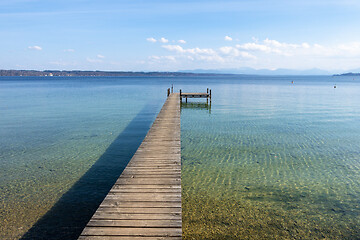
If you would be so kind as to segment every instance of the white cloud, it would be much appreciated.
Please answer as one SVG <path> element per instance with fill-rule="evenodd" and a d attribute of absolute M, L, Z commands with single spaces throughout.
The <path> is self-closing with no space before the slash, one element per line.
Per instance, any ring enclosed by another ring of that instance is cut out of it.
<path fill-rule="evenodd" d="M 170 51 L 172 51 L 178 53 L 183 58 L 187 58 L 188 60 L 190 55 L 191 59 L 203 61 L 223 61 L 223 59 L 217 53 L 217 52 L 212 49 L 204 48 L 205 49 L 197 48 L 191 48 L 185 49 L 182 47 L 178 45 L 163 45 L 162 47 Z"/>
<path fill-rule="evenodd" d="M 174 56 L 150 56 L 149 59 L 152 60 L 159 61 L 164 60 L 169 61 L 176 62 L 176 57 Z"/>
<path fill-rule="evenodd" d="M 239 57 L 251 59 L 255 59 L 257 58 L 253 55 L 247 52 L 243 51 L 239 51 L 237 48 L 233 47 L 225 46 L 226 47 L 222 47 L 219 49 L 222 54 L 233 57 Z"/>
<path fill-rule="evenodd" d="M 230 36 L 226 36 L 224 37 L 225 41 L 232 41 L 233 40 Z"/>
<path fill-rule="evenodd" d="M 359 53 L 360 51 L 360 42 L 353 42 L 346 44 L 342 44 L 338 45 L 339 50 L 346 51 L 355 52 Z"/>
<path fill-rule="evenodd" d="M 266 53 L 270 54 L 271 53 L 277 54 L 279 55 L 290 56 L 294 55 L 297 50 L 299 50 L 308 49 L 312 47 L 307 43 L 296 44 L 280 42 L 276 40 L 268 39 L 268 38 L 264 40 L 260 44 L 256 38 L 256 41 L 242 44 L 237 44 L 236 47 L 243 50 L 252 51 L 257 51 Z"/>
<path fill-rule="evenodd" d="M 185 49 L 179 45 L 163 45 L 162 47 L 170 51 L 174 51 L 178 53 L 182 53 L 197 54 L 203 54 L 212 55 L 217 53 L 212 49 L 210 48 L 202 48 L 204 49 L 198 48 L 193 48 Z"/>
<path fill-rule="evenodd" d="M 302 47 L 306 49 L 310 48 L 310 45 L 308 43 L 304 42 L 303 44 L 302 42 Z"/>
<path fill-rule="evenodd" d="M 150 42 L 154 43 L 158 41 L 155 39 L 155 38 L 151 37 L 146 39 L 149 43 Z"/>
<path fill-rule="evenodd" d="M 163 37 L 162 38 L 161 37 L 159 41 L 163 43 L 168 43 L 169 41 L 169 40 Z"/>
<path fill-rule="evenodd" d="M 165 43 L 169 43 L 169 40 L 163 37 L 159 39 L 158 40 L 152 37 L 145 39 L 149 42 L 155 43 L 158 42 Z M 177 42 L 181 44 L 186 44 L 186 41 L 181 39 L 182 40 L 178 40 Z M 174 40 L 170 41 L 174 43 L 177 41 Z"/>
<path fill-rule="evenodd" d="M 239 44 L 235 45 L 239 49 L 249 51 L 254 53 L 256 52 L 263 53 L 269 55 L 273 54 L 288 57 L 302 56 L 317 57 L 341 57 L 360 56 L 360 42 L 355 42 L 335 45 L 329 46 L 321 45 L 316 43 L 310 44 L 306 42 L 300 43 L 291 43 L 281 42 L 276 40 L 270 39 L 266 39 L 261 42 L 262 43 L 254 42 Z"/>
<path fill-rule="evenodd" d="M 195 59 L 199 59 L 216 60 L 223 61 L 222 55 L 235 57 L 250 58 L 254 59 L 256 57 L 252 55 L 247 52 L 238 50 L 237 48 L 228 46 L 222 47 L 217 50 L 210 48 L 188 48 L 186 49 L 178 45 L 163 45 L 162 47 L 166 49 L 167 50 L 175 52 L 181 54 L 186 54 L 190 56 Z"/>
<path fill-rule="evenodd" d="M 160 47 L 172 53 L 171 56 L 151 56 L 148 60 L 152 62 L 152 66 L 159 66 L 160 69 L 166 66 L 176 69 L 215 68 L 213 69 L 224 68 L 230 68 L 249 67 L 257 69 L 263 68 L 268 69 L 286 68 L 291 69 L 305 69 L 318 68 L 327 70 L 334 69 L 353 69 L 357 68 L 360 61 L 360 41 L 355 42 L 327 45 L 317 43 L 303 42 L 286 42 L 267 38 L 262 40 L 255 38 L 247 42 L 241 42 L 237 44 L 231 44 L 217 48 L 201 48 L 203 47 L 188 48 L 178 42 L 180 44 L 165 44 Z"/>
<path fill-rule="evenodd" d="M 184 52 L 184 50 L 181 46 L 177 45 L 163 45 L 162 47 L 170 51 L 175 51 L 179 53 L 180 53 Z"/>
<path fill-rule="evenodd" d="M 102 63 L 105 57 L 106 56 L 104 56 L 100 54 L 99 54 L 94 58 L 89 58 L 91 57 L 86 58 L 86 61 L 90 63 Z"/>
<path fill-rule="evenodd" d="M 53 61 L 49 62 L 49 64 L 54 65 L 60 67 L 64 67 L 73 66 L 73 67 L 77 66 L 77 62 L 73 61 L 65 61 L 61 59 L 60 59 L 56 61 Z"/>
<path fill-rule="evenodd" d="M 65 49 L 64 52 L 75 52 L 75 50 L 73 49 Z"/>
<path fill-rule="evenodd" d="M 256 59 L 256 57 L 246 51 L 242 51 L 234 47 L 225 46 L 218 49 L 206 48 L 184 48 L 179 45 L 163 45 L 162 47 L 167 50 L 177 53 L 183 59 L 194 61 L 199 61 L 212 62 L 223 63 L 233 61 L 244 61 L 249 60 Z"/>
<path fill-rule="evenodd" d="M 28 49 L 40 51 L 42 50 L 42 47 L 38 46 L 29 46 Z"/>
<path fill-rule="evenodd" d="M 271 50 L 268 46 L 255 43 L 247 43 L 243 44 L 237 44 L 236 47 L 244 50 L 255 50 L 267 52 L 271 52 Z"/>
<path fill-rule="evenodd" d="M 100 63 L 104 61 L 102 59 L 98 59 L 88 58 L 85 60 L 90 63 Z"/>
<path fill-rule="evenodd" d="M 253 42 L 257 43 L 259 40 L 258 38 L 254 37 L 252 37 Z"/>

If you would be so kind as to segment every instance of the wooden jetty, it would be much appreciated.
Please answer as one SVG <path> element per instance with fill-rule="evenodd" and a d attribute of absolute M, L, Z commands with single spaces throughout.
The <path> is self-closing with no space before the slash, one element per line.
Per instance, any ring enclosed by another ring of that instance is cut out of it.
<path fill-rule="evenodd" d="M 181 88 L 180 91 L 180 101 L 181 103 L 183 98 L 185 98 L 186 99 L 186 103 L 187 103 L 187 99 L 189 98 L 206 98 L 208 103 L 209 98 L 211 103 L 211 89 L 207 88 L 207 92 L 205 93 L 186 93 L 182 92 Z"/>
<path fill-rule="evenodd" d="M 181 239 L 182 235 L 181 190 L 181 160 L 180 125 L 180 110 L 179 93 L 174 93 L 170 94 L 168 90 L 169 96 L 145 138 L 125 169 L 80 235 L 79 239 L 99 240 L 108 239 L 114 240 L 119 239 L 139 240 L 144 239 L 150 240 L 157 239 Z"/>

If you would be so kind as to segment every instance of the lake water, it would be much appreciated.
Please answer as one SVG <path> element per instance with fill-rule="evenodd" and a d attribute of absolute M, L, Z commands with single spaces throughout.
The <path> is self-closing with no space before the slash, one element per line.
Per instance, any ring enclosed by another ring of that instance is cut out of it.
<path fill-rule="evenodd" d="M 213 76 L 211 77 L 88 78 L 0 77 L 0 239 L 66 239 L 76 238 L 128 162 L 146 134 L 166 98 L 166 89 L 174 84 L 176 91 L 180 88 L 184 91 L 205 91 L 207 87 L 212 89 L 212 105 L 205 105 L 205 100 L 192 100 L 181 106 L 183 237 L 186 239 L 360 239 L 360 93 L 360 78 L 322 76 L 318 77 Z"/>

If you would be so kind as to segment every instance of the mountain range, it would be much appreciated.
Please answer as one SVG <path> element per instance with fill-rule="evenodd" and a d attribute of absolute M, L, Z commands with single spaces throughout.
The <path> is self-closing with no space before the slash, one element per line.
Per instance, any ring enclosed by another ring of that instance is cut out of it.
<path fill-rule="evenodd" d="M 209 73 L 220 74 L 235 74 L 258 75 L 326 75 L 341 74 L 345 72 L 345 71 L 341 70 L 335 71 L 329 71 L 315 68 L 306 70 L 281 69 L 277 69 L 273 70 L 265 69 L 242 68 L 241 68 L 237 68 L 239 69 L 203 69 L 185 70 L 181 70 L 178 72 L 197 73 L 206 73 L 211 74 Z M 346 71 L 346 72 L 360 73 L 360 68 L 358 69 L 354 69 Z"/>

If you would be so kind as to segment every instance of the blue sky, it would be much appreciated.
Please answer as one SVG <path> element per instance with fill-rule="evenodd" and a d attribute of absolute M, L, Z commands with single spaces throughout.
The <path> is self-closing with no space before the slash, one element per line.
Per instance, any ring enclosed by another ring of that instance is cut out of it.
<path fill-rule="evenodd" d="M 233 69 L 247 67 L 258 69 L 270 69 L 285 68 L 298 70 L 316 68 L 332 71 L 360 68 L 360 1 L 306 0 L 301 1 L 277 0 L 208 1 L 202 0 L 183 1 L 165 0 L 61 0 L 0 0 L 0 69 L 20 69 L 99 70 L 140 71 L 174 71 L 188 69 Z"/>

